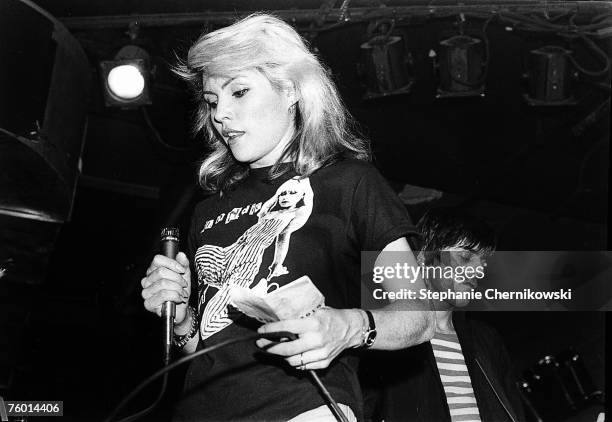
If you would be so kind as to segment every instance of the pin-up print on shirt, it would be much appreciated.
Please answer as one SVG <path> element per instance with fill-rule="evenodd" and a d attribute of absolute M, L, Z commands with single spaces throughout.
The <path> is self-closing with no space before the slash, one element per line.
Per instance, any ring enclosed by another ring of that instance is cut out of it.
<path fill-rule="evenodd" d="M 258 292 L 267 292 L 279 287 L 277 283 L 271 282 L 273 278 L 290 273 L 291 269 L 286 268 L 283 264 L 290 246 L 291 234 L 302 227 L 311 215 L 314 195 L 308 178 L 301 179 L 292 178 L 281 185 L 273 196 L 263 204 L 257 215 L 258 221 L 250 227 L 232 244 L 226 247 L 205 244 L 198 248 L 195 255 L 195 263 L 198 275 L 199 293 L 199 307 L 204 306 L 200 328 L 201 335 L 204 340 L 232 324 L 233 320 L 228 316 L 228 308 L 231 287 L 235 285 L 246 288 L 254 289 Z M 264 252 L 274 242 L 274 259 L 268 270 L 268 276 L 259 280 L 254 279 L 259 272 Z M 206 302 L 207 293 L 209 289 L 217 289 L 213 296 Z"/>

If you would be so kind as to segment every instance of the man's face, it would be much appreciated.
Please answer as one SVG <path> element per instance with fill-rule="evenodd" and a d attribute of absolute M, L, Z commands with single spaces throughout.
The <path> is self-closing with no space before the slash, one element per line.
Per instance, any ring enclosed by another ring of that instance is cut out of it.
<path fill-rule="evenodd" d="M 433 290 L 440 291 L 467 292 L 474 291 L 477 287 L 479 281 L 483 279 L 486 265 L 486 257 L 484 253 L 471 250 L 461 247 L 442 248 L 439 265 L 444 268 L 452 267 L 452 274 L 455 278 L 447 277 L 435 278 L 431 280 Z M 469 303 L 469 299 L 449 299 L 445 302 L 452 307 L 464 307 Z M 448 275 L 448 272 L 444 272 L 443 275 Z"/>

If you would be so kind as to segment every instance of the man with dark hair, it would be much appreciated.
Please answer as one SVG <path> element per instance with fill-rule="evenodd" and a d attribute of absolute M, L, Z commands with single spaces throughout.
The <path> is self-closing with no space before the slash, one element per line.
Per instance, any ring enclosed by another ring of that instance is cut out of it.
<path fill-rule="evenodd" d="M 496 240 L 495 235 L 492 229 L 484 222 L 476 218 L 465 211 L 460 209 L 442 207 L 431 209 L 422 217 L 417 226 L 422 240 L 421 250 L 426 251 L 440 251 L 447 248 L 459 247 L 483 254 L 489 255 L 495 250 Z"/>
<path fill-rule="evenodd" d="M 434 272 L 435 276 L 424 277 L 430 291 L 458 293 L 455 298 L 433 300 L 436 316 L 436 333 L 430 342 L 397 352 L 381 353 L 370 358 L 384 362 L 380 375 L 382 395 L 377 414 L 372 418 L 387 421 L 411 421 L 434 422 L 447 421 L 518 422 L 524 420 L 520 397 L 510 366 L 510 361 L 500 337 L 495 331 L 463 312 L 456 312 L 457 308 L 467 306 L 470 298 L 463 298 L 461 294 L 475 290 L 486 265 L 486 258 L 494 252 L 496 240 L 493 230 L 482 221 L 458 209 L 439 208 L 428 211 L 417 225 L 423 241 L 418 263 L 430 268 L 453 268 L 454 277 L 446 277 Z"/>
<path fill-rule="evenodd" d="M 429 271 L 424 277 L 429 289 L 434 292 L 443 292 L 458 293 L 455 297 L 444 300 L 434 300 L 433 304 L 436 311 L 436 320 L 438 329 L 442 332 L 446 332 L 452 328 L 452 312 L 455 308 L 465 306 L 469 303 L 469 299 L 461 297 L 461 293 L 467 293 L 475 290 L 479 280 L 483 278 L 486 265 L 486 258 L 492 254 L 495 249 L 496 240 L 493 230 L 485 223 L 468 214 L 461 209 L 447 208 L 436 208 L 430 210 L 422 217 L 417 226 L 422 242 L 418 258 L 418 262 L 428 268 L 444 270 L 452 268 L 452 276 L 447 276 L 448 272 L 438 271 Z"/>

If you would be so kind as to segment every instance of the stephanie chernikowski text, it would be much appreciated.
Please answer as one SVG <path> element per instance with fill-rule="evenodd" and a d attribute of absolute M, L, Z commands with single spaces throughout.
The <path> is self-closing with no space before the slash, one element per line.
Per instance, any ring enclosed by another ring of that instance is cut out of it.
<path fill-rule="evenodd" d="M 412 290 L 408 289 L 401 289 L 397 291 L 386 291 L 383 289 L 374 289 L 372 293 L 374 299 L 379 300 L 403 300 L 424 299 L 437 301 L 456 300 L 479 300 L 483 299 L 494 300 L 572 300 L 572 289 L 561 289 L 554 291 L 535 291 L 531 289 L 524 289 L 520 291 L 503 291 L 496 289 L 487 289 L 483 292 L 479 291 L 455 291 L 451 290 L 439 291 L 434 291 L 427 289 Z"/>

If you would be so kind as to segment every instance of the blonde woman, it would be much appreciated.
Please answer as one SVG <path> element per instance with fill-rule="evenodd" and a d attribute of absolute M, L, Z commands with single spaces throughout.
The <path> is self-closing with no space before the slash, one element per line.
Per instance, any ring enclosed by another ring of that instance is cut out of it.
<path fill-rule="evenodd" d="M 291 331 L 299 337 L 293 341 L 274 343 L 262 339 L 253 344 L 239 343 L 195 360 L 187 371 L 184 395 L 175 407 L 175 421 L 271 420 L 318 421 L 335 420 L 328 407 L 303 370 L 318 368 L 323 382 L 350 421 L 362 419 L 362 401 L 356 374 L 357 348 L 398 349 L 427 341 L 433 333 L 433 317 L 421 302 L 393 303 L 383 310 L 371 312 L 360 309 L 360 251 L 400 251 L 408 262 L 416 264 L 404 235 L 415 230 L 402 204 L 370 163 L 368 144 L 351 130 L 351 120 L 328 73 L 292 27 L 276 17 L 259 13 L 203 36 L 190 49 L 186 63 L 178 67 L 177 72 L 191 83 L 200 100 L 195 128 L 202 133 L 211 151 L 200 167 L 201 187 L 215 194 L 198 205 L 193 214 L 187 254 L 180 253 L 175 260 L 156 255 L 142 281 L 145 309 L 159 315 L 162 302 L 170 300 L 177 304 L 175 333 L 185 354 L 233 338 L 258 332 Z M 264 280 L 281 286 L 307 274 L 325 297 L 326 307 L 305 318 L 280 321 L 263 325 L 227 306 L 226 293 L 231 284 L 254 288 Z M 189 307 L 192 269 L 198 281 L 198 309 Z M 423 287 L 419 279 L 413 288 Z M 385 312 L 408 309 L 412 312 Z"/>

